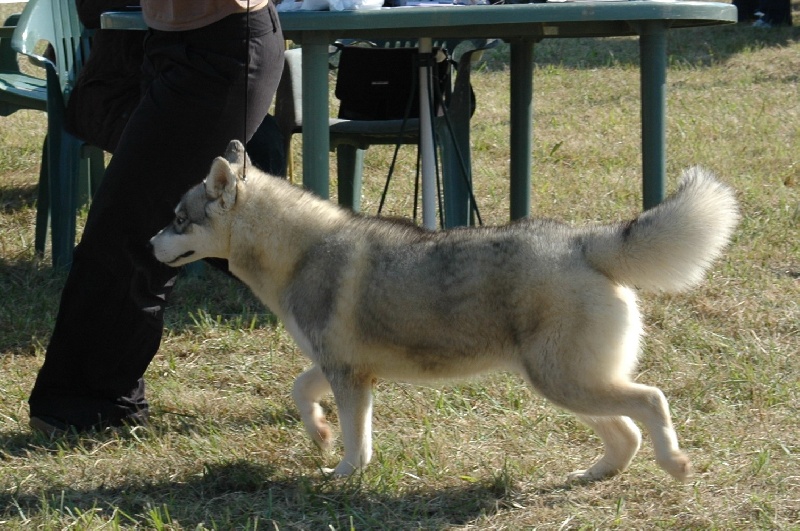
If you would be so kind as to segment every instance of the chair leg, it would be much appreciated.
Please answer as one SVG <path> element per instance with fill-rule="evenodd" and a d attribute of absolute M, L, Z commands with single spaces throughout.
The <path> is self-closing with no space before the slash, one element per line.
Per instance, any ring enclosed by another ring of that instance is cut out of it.
<path fill-rule="evenodd" d="M 89 159 L 89 190 L 90 194 L 89 199 L 95 195 L 104 175 L 105 167 L 104 151 L 102 149 L 92 146 L 85 145 L 84 148 L 84 153 L 82 156 Z"/>
<path fill-rule="evenodd" d="M 37 206 L 34 247 L 36 253 L 40 256 L 44 254 L 48 229 L 48 225 L 50 220 L 50 189 L 48 165 L 48 138 L 46 134 L 43 144 L 37 198 Z"/>
<path fill-rule="evenodd" d="M 54 268 L 68 270 L 71 265 L 76 229 L 76 218 L 78 191 L 76 182 L 79 171 L 81 142 L 65 132 L 61 131 L 60 138 L 55 141 L 51 138 L 51 143 L 49 151 L 50 165 L 50 195 L 52 258 Z"/>
<path fill-rule="evenodd" d="M 284 144 L 284 152 L 286 157 L 286 161 L 285 170 L 283 177 L 287 178 L 290 182 L 294 182 L 294 158 L 292 152 L 292 148 L 291 144 L 292 138 L 292 134 L 290 130 L 283 132 Z"/>
<path fill-rule="evenodd" d="M 445 228 L 471 225 L 471 200 L 470 196 L 471 176 L 471 166 L 468 131 L 469 123 L 464 127 L 458 128 L 454 125 L 453 135 L 447 127 L 440 125 L 438 133 L 440 138 L 442 173 L 444 193 Z M 466 138 L 461 138 L 466 130 Z"/>
<path fill-rule="evenodd" d="M 471 65 L 475 52 L 480 53 L 479 49 L 464 53 L 459 61 L 458 72 L 455 82 L 446 120 L 437 120 L 437 132 L 441 140 L 443 179 L 445 194 L 445 228 L 467 225 L 474 225 L 476 214 L 480 224 L 480 217 L 477 213 L 477 205 L 472 205 L 472 179 L 470 129 L 470 121 L 474 106 L 474 95 L 470 84 Z"/>
<path fill-rule="evenodd" d="M 104 154 L 103 150 L 85 143 L 78 141 L 80 143 L 79 160 L 79 172 L 77 184 L 78 193 L 76 206 L 79 207 L 89 202 L 96 192 L 104 173 Z"/>
<path fill-rule="evenodd" d="M 53 262 L 55 267 L 69 267 L 75 240 L 76 224 L 75 219 L 78 205 L 83 204 L 95 194 L 104 174 L 104 152 L 98 148 L 90 146 L 81 146 L 80 140 L 62 138 L 59 144 L 65 146 L 66 154 L 54 145 L 51 154 L 47 134 L 43 144 L 37 199 L 37 207 L 34 248 L 37 254 L 44 255 L 48 231 L 51 227 L 53 244 Z M 71 183 L 72 179 L 52 183 L 63 175 L 72 176 L 78 175 L 78 187 Z M 55 201 L 51 203 L 51 183 L 58 190 Z M 58 161 L 58 165 L 52 165 L 53 171 L 51 176 L 51 156 Z M 77 192 L 75 200 L 69 201 L 68 197 L 75 194 L 69 190 Z"/>
<path fill-rule="evenodd" d="M 354 146 L 342 144 L 336 147 L 337 163 L 338 195 L 340 204 L 356 212 L 360 212 L 360 202 L 362 190 L 364 150 Z"/>
<path fill-rule="evenodd" d="M 91 168 L 90 161 L 79 154 L 78 159 L 78 170 L 76 184 L 76 207 L 87 204 L 91 197 Z"/>

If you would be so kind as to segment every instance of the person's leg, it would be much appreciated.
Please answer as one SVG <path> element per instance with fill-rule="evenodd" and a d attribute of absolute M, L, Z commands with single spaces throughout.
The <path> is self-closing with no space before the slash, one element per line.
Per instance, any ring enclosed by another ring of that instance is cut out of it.
<path fill-rule="evenodd" d="M 751 21 L 756 18 L 754 13 L 757 9 L 759 4 L 759 0 L 733 0 L 733 5 L 737 6 L 738 17 L 738 21 L 741 22 Z"/>
<path fill-rule="evenodd" d="M 777 26 L 792 24 L 791 15 L 791 4 L 790 0 L 760 0 L 756 15 L 760 18 L 753 25 L 757 27 L 769 28 Z"/>
<path fill-rule="evenodd" d="M 791 12 L 791 4 L 790 0 L 765 0 L 763 7 L 764 16 L 762 18 L 765 22 L 773 26 L 788 25 L 792 25 Z"/>
<path fill-rule="evenodd" d="M 141 103 L 132 115 L 95 198 L 63 292 L 58 317 L 45 359 L 29 401 L 31 418 L 55 418 L 80 430 L 95 426 L 121 424 L 147 407 L 141 377 L 159 347 L 163 324 L 164 303 L 177 271 L 157 262 L 147 250 L 148 239 L 169 222 L 180 196 L 192 185 L 204 178 L 214 157 L 222 154 L 230 139 L 251 136 L 266 115 L 282 71 L 284 44 L 272 6 L 249 15 L 249 42 L 245 15 L 234 15 L 201 30 L 177 33 L 151 32 L 146 41 L 145 76 L 150 79 Z M 247 62 L 251 66 L 247 77 L 244 73 Z"/>

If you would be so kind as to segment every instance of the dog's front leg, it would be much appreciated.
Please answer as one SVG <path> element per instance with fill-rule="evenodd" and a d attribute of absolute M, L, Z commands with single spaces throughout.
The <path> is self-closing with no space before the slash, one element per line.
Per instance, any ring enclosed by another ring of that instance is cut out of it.
<path fill-rule="evenodd" d="M 372 405 L 372 377 L 355 373 L 352 369 L 346 368 L 327 372 L 339 413 L 340 424 L 344 449 L 344 458 L 333 471 L 334 476 L 347 476 L 364 467 L 369 463 L 372 454 L 371 429 Z"/>
<path fill-rule="evenodd" d="M 323 397 L 331 392 L 331 386 L 319 366 L 315 365 L 301 374 L 295 381 L 292 394 L 299 411 L 307 432 L 314 442 L 323 450 L 328 450 L 333 442 L 333 437 L 322 408 L 319 402 Z"/>

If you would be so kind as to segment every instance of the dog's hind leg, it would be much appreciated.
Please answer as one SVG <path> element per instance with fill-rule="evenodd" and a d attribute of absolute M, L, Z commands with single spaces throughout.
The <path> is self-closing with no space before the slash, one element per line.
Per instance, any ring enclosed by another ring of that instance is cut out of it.
<path fill-rule="evenodd" d="M 346 476 L 366 466 L 371 459 L 372 451 L 371 423 L 372 417 L 372 377 L 356 374 L 346 369 L 336 371 L 330 375 L 330 381 L 338 409 L 342 441 L 344 448 L 344 458 L 333 471 L 333 475 Z"/>
<path fill-rule="evenodd" d="M 691 471 L 691 464 L 689 458 L 680 450 L 677 435 L 672 424 L 668 402 L 662 391 L 655 387 L 630 382 L 617 386 L 611 397 L 611 401 L 622 400 L 621 414 L 628 416 L 644 425 L 652 438 L 656 460 L 660 467 L 682 482 L 688 477 Z"/>
<path fill-rule="evenodd" d="M 670 418 L 669 407 L 666 399 L 662 392 L 657 388 L 622 380 L 612 384 L 597 383 L 584 386 L 574 383 L 569 392 L 565 393 L 563 389 L 551 394 L 543 390 L 544 395 L 568 409 L 582 415 L 597 417 L 608 416 L 625 416 L 642 423 L 650 434 L 654 447 L 657 462 L 663 469 L 679 480 L 685 480 L 688 476 L 691 468 L 689 459 L 679 448 L 677 437 Z"/>
<path fill-rule="evenodd" d="M 575 471 L 569 474 L 569 481 L 590 481 L 602 479 L 616 475 L 627 469 L 630 463 L 638 451 L 641 443 L 641 433 L 637 426 L 628 418 L 620 416 L 604 417 L 595 417 L 579 415 L 580 419 L 591 428 L 602 439 L 604 446 L 604 455 L 588 469 Z"/>
<path fill-rule="evenodd" d="M 331 386 L 319 366 L 315 365 L 301 374 L 295 381 L 292 394 L 306 429 L 313 441 L 323 450 L 328 450 L 332 444 L 333 438 L 330 427 L 327 422 L 322 408 L 319 402 L 323 396 L 331 393 Z"/>
<path fill-rule="evenodd" d="M 654 445 L 656 460 L 663 469 L 679 480 L 684 480 L 690 472 L 690 460 L 680 450 L 665 396 L 658 388 L 631 382 L 629 375 L 634 371 L 641 332 L 641 320 L 636 304 L 635 294 L 628 288 L 590 281 L 594 282 L 581 294 L 582 312 L 567 313 L 568 308 L 560 309 L 559 318 L 541 325 L 536 337 L 522 361 L 522 372 L 542 395 L 557 404 L 588 419 L 588 424 L 597 430 L 605 445 L 606 454 L 583 474 L 593 477 L 612 474 L 625 466 L 635 453 L 639 438 L 633 425 L 619 419 L 624 416 L 643 425 L 649 433 Z M 603 416 L 617 419 L 602 420 Z"/>

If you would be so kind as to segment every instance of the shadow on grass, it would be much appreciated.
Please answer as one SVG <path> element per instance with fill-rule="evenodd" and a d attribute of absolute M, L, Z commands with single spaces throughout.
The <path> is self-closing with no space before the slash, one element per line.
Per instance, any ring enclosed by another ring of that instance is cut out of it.
<path fill-rule="evenodd" d="M 748 50 L 776 47 L 784 47 L 800 40 L 800 26 L 774 28 L 767 30 L 751 27 L 747 23 L 721 26 L 675 29 L 668 34 L 667 47 L 668 61 L 672 64 L 701 67 L 726 61 L 738 54 Z M 622 66 L 639 67 L 639 56 L 638 38 L 613 38 L 546 39 L 534 45 L 534 62 L 538 67 L 555 66 L 569 68 L 596 68 Z M 484 57 L 487 70 L 504 70 L 510 63 L 510 49 L 507 44 L 485 53 Z"/>
<path fill-rule="evenodd" d="M 15 212 L 35 207 L 38 191 L 38 184 L 22 184 L 9 187 L 7 186 L 0 187 L 0 210 L 4 213 Z"/>
<path fill-rule="evenodd" d="M 202 464 L 202 471 L 189 477 L 157 481 L 139 477 L 126 477 L 116 486 L 84 489 L 68 486 L 58 486 L 35 493 L 17 494 L 8 492 L 0 493 L 0 518 L 18 518 L 20 514 L 33 521 L 42 520 L 56 525 L 81 518 L 80 523 L 86 526 L 100 525 L 112 518 L 119 525 L 152 528 L 255 528 L 264 521 L 275 522 L 280 528 L 301 529 L 350 528 L 367 529 L 443 529 L 468 523 L 479 517 L 493 514 L 508 504 L 504 500 L 511 495 L 502 480 L 498 478 L 469 482 L 441 489 L 386 489 L 365 484 L 363 478 L 333 479 L 320 473 L 312 477 L 280 474 L 272 465 L 237 459 Z"/>
<path fill-rule="evenodd" d="M 209 424 L 207 419 L 201 419 L 193 414 L 151 406 L 150 411 L 151 426 L 147 428 L 143 427 L 122 427 L 102 429 L 79 434 L 73 433 L 52 438 L 44 434 L 27 429 L 21 432 L 0 433 L 0 462 L 5 458 L 26 457 L 63 451 L 71 452 L 76 451 L 90 452 L 95 448 L 99 448 L 111 441 L 128 441 L 132 442 L 161 437 L 167 433 L 171 435 L 207 437 L 211 433 L 223 428 L 215 423 Z M 276 406 L 266 403 L 258 417 L 229 415 L 224 418 L 224 429 L 237 431 L 250 428 L 254 425 L 290 427 L 298 425 L 301 421 L 294 408 Z M 323 406 L 328 406 L 327 402 L 323 401 Z"/>
<path fill-rule="evenodd" d="M 0 261 L 0 295 L 3 301 L 0 307 L 0 353 L 33 354 L 32 344 L 39 342 L 45 342 L 51 332 L 57 310 L 60 293 L 65 278 L 63 274 L 55 273 L 46 262 L 26 257 L 18 259 L 2 257 Z"/>

